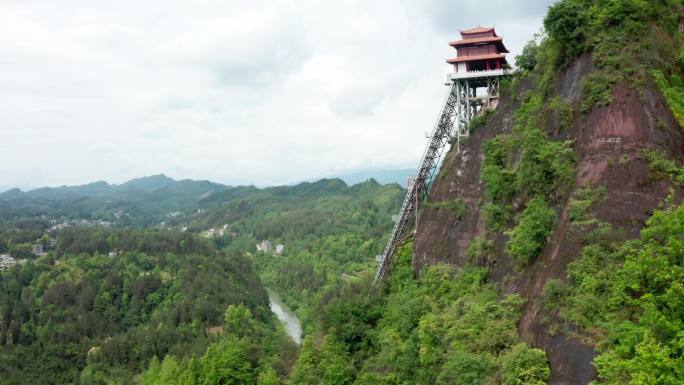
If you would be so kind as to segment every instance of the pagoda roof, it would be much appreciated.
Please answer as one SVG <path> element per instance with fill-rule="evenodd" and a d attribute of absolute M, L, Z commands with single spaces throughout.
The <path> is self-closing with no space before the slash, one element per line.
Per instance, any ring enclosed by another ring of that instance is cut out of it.
<path fill-rule="evenodd" d="M 490 37 L 468 38 L 450 42 L 449 45 L 455 48 L 468 45 L 473 45 L 481 43 L 496 43 L 499 47 L 501 52 L 509 53 L 509 52 L 503 43 L 503 37 L 497 36 Z"/>
<path fill-rule="evenodd" d="M 449 59 L 448 58 L 447 63 L 452 64 L 463 62 L 467 62 L 484 60 L 501 59 L 505 59 L 507 54 L 503 53 L 498 54 L 490 54 L 471 56 L 463 56 L 455 58 Z"/>
<path fill-rule="evenodd" d="M 494 32 L 494 28 L 484 27 L 476 27 L 467 30 L 463 30 L 459 32 L 462 34 L 472 34 L 479 33 Z M 496 36 L 495 32 L 494 34 Z"/>

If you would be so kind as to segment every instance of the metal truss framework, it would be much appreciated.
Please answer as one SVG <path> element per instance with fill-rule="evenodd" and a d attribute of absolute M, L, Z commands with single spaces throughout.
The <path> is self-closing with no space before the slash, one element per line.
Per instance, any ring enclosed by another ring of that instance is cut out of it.
<path fill-rule="evenodd" d="M 458 153 L 460 153 L 461 139 L 469 137 L 469 124 L 472 119 L 485 108 L 495 107 L 499 96 L 499 82 L 500 74 L 486 75 L 481 76 L 464 78 L 450 77 L 450 88 L 421 160 L 416 176 L 408 187 L 408 192 L 402 204 L 399 214 L 378 265 L 375 276 L 374 282 L 381 280 L 389 273 L 394 263 L 394 255 L 397 248 L 403 244 L 416 233 L 409 224 L 413 219 L 417 221 L 421 205 L 428 197 L 429 189 L 438 167 L 444 149 L 449 142 L 456 144 Z M 477 96 L 477 89 L 485 89 L 484 95 Z"/>

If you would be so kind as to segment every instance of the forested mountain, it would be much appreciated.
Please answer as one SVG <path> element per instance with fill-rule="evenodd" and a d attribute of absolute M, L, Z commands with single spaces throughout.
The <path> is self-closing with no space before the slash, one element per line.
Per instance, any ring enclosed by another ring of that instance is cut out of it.
<path fill-rule="evenodd" d="M 187 180 L 176 181 L 163 175 L 157 175 L 132 180 L 120 185 L 111 185 L 102 181 L 79 186 L 65 186 L 54 188 L 41 188 L 25 192 L 15 189 L 0 194 L 0 218 L 7 220 L 38 217 L 60 220 L 71 219 L 104 220 L 116 226 L 155 226 L 169 216 L 183 211 L 196 209 L 198 202 L 213 195 L 230 189 L 232 187 L 212 182 Z"/>
<path fill-rule="evenodd" d="M 198 210 L 213 211 L 218 215 L 225 204 L 242 199 L 256 200 L 271 197 L 294 197 L 305 198 L 337 193 L 351 196 L 357 192 L 340 179 L 323 179 L 313 182 L 304 182 L 296 185 L 259 188 L 252 186 L 242 186 L 234 187 L 207 181 L 184 180 L 176 181 L 163 175 L 155 175 L 131 180 L 119 185 L 113 185 L 103 181 L 78 186 L 46 187 L 24 192 L 18 189 L 13 189 L 0 194 L 0 220 L 11 221 L 40 218 L 59 221 L 68 220 L 96 220 L 105 221 L 115 227 L 155 227 L 164 222 L 177 225 L 188 224 L 202 226 L 211 224 L 212 218 L 217 219 L 216 215 L 203 222 L 194 220 Z M 378 184 L 372 177 L 359 185 Z"/>
<path fill-rule="evenodd" d="M 172 186 L 176 184 L 175 180 L 166 176 L 162 174 L 149 176 L 133 179 L 123 183 L 119 186 L 116 186 L 120 189 L 140 190 L 148 192 L 152 192 L 163 188 Z"/>

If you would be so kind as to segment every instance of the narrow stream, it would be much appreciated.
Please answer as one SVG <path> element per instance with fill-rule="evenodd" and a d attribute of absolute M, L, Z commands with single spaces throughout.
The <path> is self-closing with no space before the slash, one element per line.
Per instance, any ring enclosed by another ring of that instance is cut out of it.
<path fill-rule="evenodd" d="M 276 315 L 283 325 L 288 333 L 298 346 L 301 342 L 302 331 L 300 322 L 296 314 L 289 309 L 282 301 L 278 293 L 268 288 L 266 288 L 268 295 L 270 308 Z"/>

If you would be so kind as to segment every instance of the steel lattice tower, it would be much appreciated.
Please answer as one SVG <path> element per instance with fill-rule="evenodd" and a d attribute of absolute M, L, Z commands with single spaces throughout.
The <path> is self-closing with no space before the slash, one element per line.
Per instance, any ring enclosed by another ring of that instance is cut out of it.
<path fill-rule="evenodd" d="M 480 27 L 461 32 L 463 39 L 449 44 L 458 49 L 458 57 L 447 61 L 455 67 L 455 72 L 447 76 L 447 85 L 449 89 L 425 150 L 415 177 L 410 185 L 389 239 L 379 261 L 374 282 L 382 280 L 393 267 L 395 250 L 414 235 L 422 203 L 427 199 L 431 185 L 445 147 L 449 143 L 455 144 L 457 154 L 461 149 L 461 141 L 469 136 L 470 124 L 471 120 L 485 109 L 495 109 L 499 100 L 500 79 L 512 73 L 507 67 L 504 54 L 508 52 L 503 45 L 502 38 L 497 36 L 493 29 Z M 483 50 L 494 53 L 482 54 Z M 416 221 L 416 226 L 411 225 L 411 221 Z"/>

